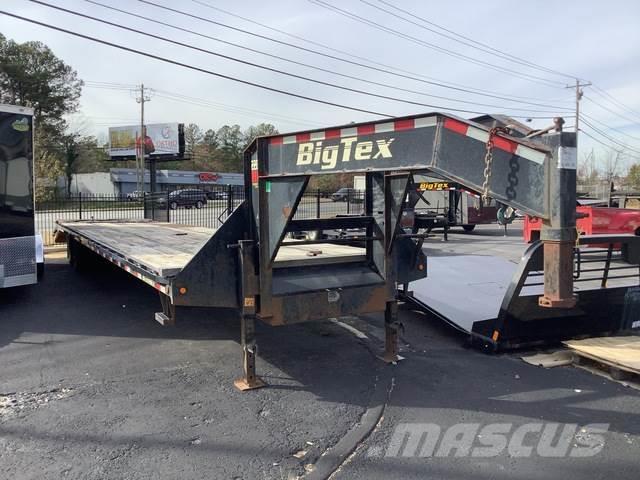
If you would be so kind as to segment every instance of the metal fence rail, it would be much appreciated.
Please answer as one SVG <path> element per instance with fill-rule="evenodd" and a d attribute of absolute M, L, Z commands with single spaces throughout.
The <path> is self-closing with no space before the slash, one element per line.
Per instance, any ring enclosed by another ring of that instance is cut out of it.
<path fill-rule="evenodd" d="M 57 220 L 135 220 L 150 219 L 178 224 L 198 226 L 209 228 L 218 228 L 227 217 L 244 199 L 244 190 L 242 186 L 217 185 L 205 191 L 192 189 L 180 190 L 169 192 L 146 193 L 142 196 L 99 195 L 81 194 L 37 202 L 35 215 L 36 229 L 42 236 L 45 245 L 55 245 L 54 234 Z M 317 190 L 309 190 L 303 195 L 295 218 L 322 218 L 350 214 L 361 214 L 363 210 L 363 192 L 350 191 L 343 195 Z"/>

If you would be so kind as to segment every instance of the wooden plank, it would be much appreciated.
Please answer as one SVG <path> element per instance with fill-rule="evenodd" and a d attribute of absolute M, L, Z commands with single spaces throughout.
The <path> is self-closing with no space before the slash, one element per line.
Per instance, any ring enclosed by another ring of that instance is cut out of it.
<path fill-rule="evenodd" d="M 325 264 L 362 261 L 366 259 L 364 248 L 345 245 L 339 245 L 327 243 L 304 245 L 288 245 L 280 248 L 275 260 L 274 268 L 282 268 L 292 266 L 308 266 L 316 264 Z"/>
<path fill-rule="evenodd" d="M 604 337 L 567 341 L 563 343 L 577 354 L 605 364 L 615 368 L 637 374 L 640 374 L 640 336 L 625 336 L 623 337 Z"/>
<path fill-rule="evenodd" d="M 574 355 L 572 352 L 565 350 L 560 350 L 552 353 L 542 353 L 531 355 L 521 357 L 523 361 L 532 365 L 539 366 L 546 368 L 551 368 L 561 366 L 571 365 L 574 360 Z"/>
<path fill-rule="evenodd" d="M 141 265 L 164 277 L 171 276 L 183 269 L 214 233 L 216 229 L 211 229 L 158 222 L 61 222 L 62 226 L 76 233 L 117 253 L 130 261 Z"/>
<path fill-rule="evenodd" d="M 214 234 L 215 229 L 162 222 L 138 221 L 73 221 L 71 222 L 59 222 L 61 226 L 122 256 L 133 263 L 138 264 L 154 272 L 161 277 L 173 277 L 184 268 Z M 310 245 L 294 245 L 281 247 L 276 258 L 277 267 L 301 266 L 365 260 L 364 248 L 325 243 Z"/>

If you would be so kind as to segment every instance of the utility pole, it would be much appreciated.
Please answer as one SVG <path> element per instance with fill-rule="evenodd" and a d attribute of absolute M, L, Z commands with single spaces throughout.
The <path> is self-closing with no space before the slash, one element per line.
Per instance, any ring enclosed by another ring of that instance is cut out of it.
<path fill-rule="evenodd" d="M 579 79 L 576 79 L 575 86 L 568 86 L 565 88 L 575 88 L 575 131 L 577 135 L 579 128 L 580 103 L 583 95 L 583 87 L 592 86 L 591 82 L 581 83 Z"/>
<path fill-rule="evenodd" d="M 145 144 L 146 130 L 144 122 L 144 103 L 150 101 L 150 96 L 146 95 L 143 82 L 140 86 L 140 95 L 135 99 L 141 105 L 140 135 L 140 148 L 136 150 L 136 163 L 137 175 L 138 191 L 141 192 L 145 191 Z"/>
<path fill-rule="evenodd" d="M 580 110 L 580 102 L 583 96 L 583 87 L 586 87 L 592 85 L 591 82 L 581 83 L 580 79 L 576 78 L 574 86 L 569 85 L 564 88 L 575 88 L 575 128 L 574 126 L 575 133 L 575 137 L 576 159 L 578 158 L 579 128 Z"/>

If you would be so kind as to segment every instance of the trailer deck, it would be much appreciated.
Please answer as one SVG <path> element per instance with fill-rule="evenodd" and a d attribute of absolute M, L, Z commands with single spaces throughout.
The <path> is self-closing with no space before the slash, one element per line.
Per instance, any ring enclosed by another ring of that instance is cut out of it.
<path fill-rule="evenodd" d="M 158 277 L 168 279 L 175 276 L 184 269 L 187 265 L 212 237 L 217 229 L 161 222 L 143 221 L 104 221 L 70 221 L 58 222 L 59 226 L 68 232 L 101 246 L 116 255 Z M 276 268 L 284 268 L 294 262 L 309 265 L 320 263 L 353 262 L 362 260 L 364 256 L 363 249 L 353 246 L 323 243 L 311 245 L 286 245 L 280 250 L 276 258 Z"/>

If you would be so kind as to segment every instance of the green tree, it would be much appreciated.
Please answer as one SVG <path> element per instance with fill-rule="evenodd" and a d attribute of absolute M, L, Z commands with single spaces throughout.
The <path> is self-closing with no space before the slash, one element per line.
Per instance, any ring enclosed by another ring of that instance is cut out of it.
<path fill-rule="evenodd" d="M 244 138 L 245 144 L 250 143 L 255 137 L 262 136 L 271 135 L 275 135 L 279 133 L 275 126 L 271 124 L 267 123 L 261 123 L 255 126 L 251 126 L 244 132 Z"/>
<path fill-rule="evenodd" d="M 185 145 L 185 150 L 188 155 L 194 152 L 196 145 L 200 144 L 203 140 L 204 136 L 200 127 L 197 124 L 191 123 L 186 125 L 184 129 Z"/>
<path fill-rule="evenodd" d="M 64 115 L 73 112 L 77 109 L 83 83 L 79 78 L 76 71 L 56 56 L 49 47 L 40 42 L 33 42 L 18 43 L 0 34 L 0 103 L 4 103 L 32 107 L 35 115 L 35 164 L 36 177 L 42 182 L 41 189 L 36 182 L 36 195 L 47 195 L 63 170 L 63 161 L 59 149 L 59 142 L 65 129 Z"/>
<path fill-rule="evenodd" d="M 77 109 L 83 83 L 78 77 L 76 71 L 56 56 L 49 47 L 40 42 L 26 42 L 21 44 L 7 39 L 0 33 L 0 102 L 32 107 L 35 111 L 37 126 L 61 128 L 64 124 L 63 115 L 73 112 Z"/>
<path fill-rule="evenodd" d="M 66 191 L 67 195 L 71 195 L 71 187 L 73 176 L 76 171 L 78 157 L 80 157 L 78 141 L 79 135 L 75 134 L 68 134 L 63 136 L 61 140 L 62 158 L 65 179 L 66 181 Z"/>
<path fill-rule="evenodd" d="M 202 142 L 206 146 L 210 153 L 213 153 L 218 147 L 218 140 L 216 135 L 216 131 L 213 129 L 208 129 L 204 134 Z"/>
<path fill-rule="evenodd" d="M 221 158 L 225 171 L 233 171 L 242 172 L 242 150 L 244 146 L 244 136 L 239 125 L 225 125 L 217 131 L 216 135 L 221 153 Z"/>
<path fill-rule="evenodd" d="M 640 188 L 640 163 L 634 163 L 629 169 L 627 177 L 627 181 L 629 185 L 635 188 Z"/>

